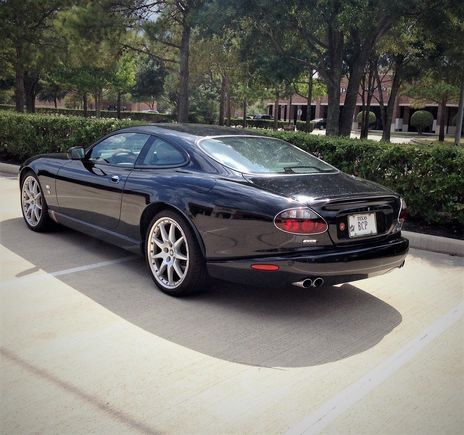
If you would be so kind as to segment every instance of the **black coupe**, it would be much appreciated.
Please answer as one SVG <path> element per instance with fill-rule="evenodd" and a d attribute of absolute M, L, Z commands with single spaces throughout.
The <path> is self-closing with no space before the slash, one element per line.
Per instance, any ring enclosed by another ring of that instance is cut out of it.
<path fill-rule="evenodd" d="M 161 290 L 172 295 L 181 295 L 201 288 L 209 276 L 250 284 L 313 287 L 356 280 L 384 273 L 403 265 L 408 249 L 408 241 L 400 235 L 407 206 L 399 195 L 380 185 L 343 173 L 321 160 L 282 140 L 259 136 L 243 130 L 187 124 L 159 124 L 124 129 L 111 133 L 88 147 L 73 147 L 65 154 L 40 155 L 27 160 L 20 168 L 21 207 L 26 224 L 33 231 L 44 231 L 56 222 L 130 250 L 143 251 L 152 279 Z"/>

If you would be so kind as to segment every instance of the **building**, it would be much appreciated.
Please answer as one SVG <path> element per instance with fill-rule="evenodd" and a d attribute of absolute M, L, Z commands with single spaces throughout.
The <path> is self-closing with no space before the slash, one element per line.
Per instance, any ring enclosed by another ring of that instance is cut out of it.
<path fill-rule="evenodd" d="M 453 121 L 457 113 L 458 107 L 458 102 L 448 103 L 444 114 L 439 111 L 438 104 L 434 102 L 427 102 L 425 108 L 418 109 L 412 107 L 412 103 L 409 97 L 399 95 L 396 100 L 392 120 L 391 131 L 413 132 L 417 131 L 414 127 L 410 126 L 410 119 L 412 114 L 417 110 L 426 110 L 433 114 L 434 119 L 432 128 L 424 131 L 438 133 L 441 116 L 445 116 L 445 134 L 454 134 L 455 128 Z M 290 98 L 279 100 L 278 119 L 290 122 L 300 120 L 305 121 L 307 118 L 307 99 L 298 95 L 294 95 Z M 310 119 L 322 118 L 326 118 L 328 104 L 326 96 L 311 101 L 311 110 Z M 375 124 L 371 129 L 382 130 L 379 97 L 379 92 L 376 90 L 372 99 L 370 110 L 376 114 L 377 119 Z M 389 97 L 391 80 L 388 77 L 383 80 L 383 97 L 386 105 Z M 352 128 L 357 130 L 358 124 L 356 121 L 356 117 L 362 107 L 361 91 L 358 95 L 357 103 L 354 115 Z M 342 108 L 345 99 L 348 82 L 345 78 L 341 83 L 340 90 L 341 94 L 340 101 L 340 105 Z M 269 100 L 267 103 L 267 113 L 274 116 L 274 101 Z"/>

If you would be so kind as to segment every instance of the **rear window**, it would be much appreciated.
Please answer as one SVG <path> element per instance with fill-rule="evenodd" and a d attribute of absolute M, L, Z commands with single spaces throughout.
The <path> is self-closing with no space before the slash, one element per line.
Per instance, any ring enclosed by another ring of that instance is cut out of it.
<path fill-rule="evenodd" d="M 337 172 L 337 169 L 308 153 L 284 141 L 278 139 L 262 137 L 232 136 L 219 137 L 202 139 L 199 143 L 200 148 L 217 161 L 231 168 L 244 173 L 268 173 L 299 174 L 322 173 L 330 173 Z"/>

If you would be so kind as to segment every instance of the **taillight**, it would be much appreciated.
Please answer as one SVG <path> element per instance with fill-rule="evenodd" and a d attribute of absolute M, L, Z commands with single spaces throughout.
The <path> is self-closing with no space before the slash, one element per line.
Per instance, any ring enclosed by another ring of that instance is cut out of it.
<path fill-rule="evenodd" d="M 403 224 L 405 221 L 407 217 L 407 206 L 405 200 L 402 198 L 400 198 L 400 208 L 396 225 L 394 227 L 393 232 L 397 232 L 401 231 Z"/>
<path fill-rule="evenodd" d="M 401 206 L 398 218 L 399 223 L 402 224 L 403 224 L 407 217 L 407 206 L 405 201 L 402 197 L 401 199 Z"/>
<path fill-rule="evenodd" d="M 274 222 L 277 228 L 285 232 L 299 234 L 316 234 L 325 232 L 328 229 L 327 224 L 324 219 L 311 209 L 307 208 L 294 208 L 292 209 L 288 209 L 281 212 L 275 217 Z"/>

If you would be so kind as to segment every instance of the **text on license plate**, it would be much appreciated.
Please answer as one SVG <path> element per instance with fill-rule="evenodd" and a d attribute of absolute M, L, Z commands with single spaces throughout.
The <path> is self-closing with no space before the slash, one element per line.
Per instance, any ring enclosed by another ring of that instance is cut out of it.
<path fill-rule="evenodd" d="M 367 213 L 365 214 L 356 214 L 348 216 L 349 230 L 349 236 L 350 238 L 377 234 L 376 219 L 375 213 Z"/>

